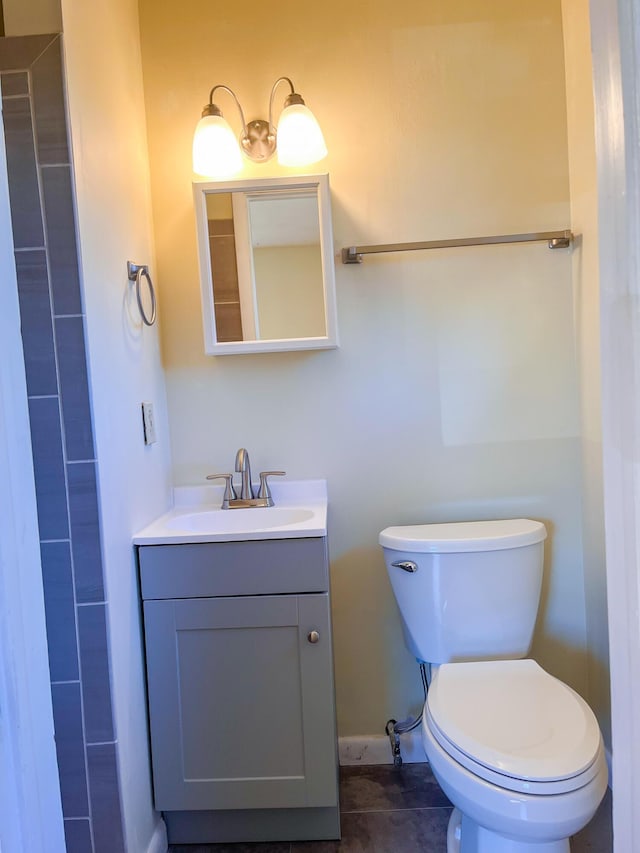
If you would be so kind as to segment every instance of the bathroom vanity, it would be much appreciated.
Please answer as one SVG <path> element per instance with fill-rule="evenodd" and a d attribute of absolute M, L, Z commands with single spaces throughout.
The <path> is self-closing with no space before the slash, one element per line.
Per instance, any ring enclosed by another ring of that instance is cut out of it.
<path fill-rule="evenodd" d="M 136 536 L 143 603 L 153 781 L 156 808 L 164 812 L 171 844 L 339 838 L 336 741 L 325 507 L 288 507 L 281 501 L 274 508 L 237 510 L 178 508 Z"/>

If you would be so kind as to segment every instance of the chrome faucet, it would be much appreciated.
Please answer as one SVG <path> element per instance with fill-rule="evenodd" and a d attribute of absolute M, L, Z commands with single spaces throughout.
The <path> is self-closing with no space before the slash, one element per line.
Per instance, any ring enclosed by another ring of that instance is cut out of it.
<path fill-rule="evenodd" d="M 252 500 L 254 497 L 251 479 L 251 474 L 249 454 L 245 448 L 240 448 L 237 452 L 235 462 L 235 471 L 241 473 L 241 481 L 240 500 Z"/>
<path fill-rule="evenodd" d="M 241 474 L 241 481 L 240 496 L 238 497 L 234 487 L 232 474 L 212 474 L 207 476 L 206 480 L 225 479 L 225 489 L 221 509 L 227 509 L 257 507 L 272 507 L 274 503 L 269 487 L 268 476 L 285 476 L 285 471 L 265 471 L 260 473 L 260 485 L 256 496 L 252 486 L 249 454 L 246 448 L 241 448 L 237 451 L 235 463 L 235 471 Z"/>

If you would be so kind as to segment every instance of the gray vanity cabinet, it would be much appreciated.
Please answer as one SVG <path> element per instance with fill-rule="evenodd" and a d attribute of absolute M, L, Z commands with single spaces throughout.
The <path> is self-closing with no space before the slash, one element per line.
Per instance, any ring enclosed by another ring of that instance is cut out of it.
<path fill-rule="evenodd" d="M 139 550 L 143 602 L 154 795 L 156 808 L 165 812 L 170 842 L 187 843 L 338 837 L 336 741 L 326 543 L 323 539 L 143 546 Z"/>
<path fill-rule="evenodd" d="M 156 809 L 267 808 L 333 805 L 335 798 L 335 763 L 333 759 L 332 704 L 326 690 L 331 681 L 331 667 L 327 594 L 318 594 L 147 601 L 144 605 L 155 797 Z M 314 630 L 320 635 L 318 643 L 310 643 L 306 636 Z"/>

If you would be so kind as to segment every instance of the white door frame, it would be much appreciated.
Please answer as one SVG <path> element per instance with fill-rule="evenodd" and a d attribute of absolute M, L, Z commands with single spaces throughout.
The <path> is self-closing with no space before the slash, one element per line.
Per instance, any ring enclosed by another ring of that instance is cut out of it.
<path fill-rule="evenodd" d="M 0 847 L 4 853 L 60 853 L 65 850 L 64 831 L 55 744 L 44 610 L 43 589 L 25 374 L 10 216 L 4 137 L 0 113 L 0 312 Z"/>
<path fill-rule="evenodd" d="M 612 705 L 613 798 L 614 842 L 616 853 L 633 853 L 640 850 L 640 697 L 640 594 L 638 573 L 640 566 L 640 263 L 640 134 L 639 130 L 640 38 L 638 0 L 590 0 L 598 172 L 600 283 L 604 498 Z"/>

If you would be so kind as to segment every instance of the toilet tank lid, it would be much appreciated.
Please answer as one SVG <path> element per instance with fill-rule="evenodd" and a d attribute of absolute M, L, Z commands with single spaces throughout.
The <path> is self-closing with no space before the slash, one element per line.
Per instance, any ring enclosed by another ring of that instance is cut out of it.
<path fill-rule="evenodd" d="M 545 526 L 541 522 L 528 519 L 507 519 L 499 520 L 458 522 L 385 527 L 379 536 L 379 542 L 383 547 L 399 551 L 409 551 L 421 553 L 448 553 L 501 550 L 521 547 L 543 541 L 547 535 Z"/>

